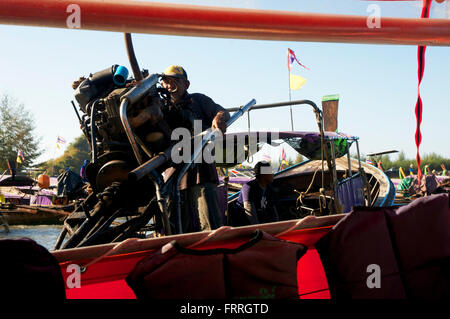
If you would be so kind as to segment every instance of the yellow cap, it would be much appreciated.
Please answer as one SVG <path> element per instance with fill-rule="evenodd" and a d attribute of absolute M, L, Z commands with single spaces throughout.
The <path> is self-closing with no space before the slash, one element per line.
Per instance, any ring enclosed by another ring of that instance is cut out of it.
<path fill-rule="evenodd" d="M 163 75 L 167 76 L 171 76 L 181 78 L 185 80 L 187 80 L 187 74 L 183 67 L 176 65 L 172 65 L 170 66 L 164 70 Z"/>

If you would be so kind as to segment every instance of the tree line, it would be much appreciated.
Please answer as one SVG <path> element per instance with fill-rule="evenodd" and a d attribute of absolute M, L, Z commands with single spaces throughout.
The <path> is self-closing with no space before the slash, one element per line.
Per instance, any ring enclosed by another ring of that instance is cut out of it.
<path fill-rule="evenodd" d="M 79 172 L 84 160 L 90 160 L 90 150 L 89 145 L 86 140 L 85 136 L 83 134 L 78 137 L 71 143 L 67 147 L 62 156 L 55 159 L 52 159 L 38 164 L 34 166 L 41 171 L 46 171 L 48 175 L 56 176 L 63 172 L 67 168 L 77 173 Z"/>
<path fill-rule="evenodd" d="M 30 167 L 36 158 L 42 154 L 40 147 L 41 139 L 34 134 L 35 126 L 32 114 L 20 103 L 14 98 L 3 93 L 0 97 L 0 174 L 9 169 L 8 161 L 16 165 L 16 171 L 20 171 L 27 167 Z M 17 161 L 19 151 L 22 151 L 23 159 L 20 159 L 21 163 Z"/>
<path fill-rule="evenodd" d="M 392 160 L 389 154 L 382 155 L 377 157 L 377 161 L 381 161 L 383 166 L 386 171 L 391 168 L 396 169 L 402 167 L 406 174 L 409 169 L 412 163 L 414 172 L 417 172 L 417 163 L 415 158 L 406 158 L 404 151 L 400 151 L 396 160 Z M 434 152 L 430 153 L 421 155 L 421 169 L 423 173 L 425 165 L 428 165 L 430 170 L 436 170 L 436 172 L 442 172 L 441 164 L 444 164 L 447 170 L 450 168 L 450 159 L 442 156 Z M 363 155 L 362 159 L 365 160 L 368 158 Z M 372 161 L 375 157 L 371 157 Z"/>
<path fill-rule="evenodd" d="M 8 175 L 10 166 L 8 163 L 15 165 L 16 173 L 24 174 L 29 168 L 34 168 L 36 172 L 46 172 L 51 175 L 57 175 L 67 167 L 76 172 L 79 171 L 85 159 L 90 159 L 89 146 L 84 135 L 80 136 L 70 143 L 61 157 L 36 164 L 35 161 L 43 152 L 41 145 L 41 138 L 35 134 L 35 122 L 32 114 L 20 103 L 14 98 L 6 94 L 0 94 L 0 175 L 6 171 Z M 19 150 L 23 156 L 23 159 L 18 156 Z"/>

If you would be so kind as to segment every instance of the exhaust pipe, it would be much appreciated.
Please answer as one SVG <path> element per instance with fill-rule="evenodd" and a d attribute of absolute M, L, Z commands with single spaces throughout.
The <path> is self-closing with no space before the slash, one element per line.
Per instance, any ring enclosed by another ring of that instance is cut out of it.
<path fill-rule="evenodd" d="M 132 38 L 130 33 L 126 33 L 124 34 L 127 53 L 134 77 L 137 82 L 139 82 L 143 80 L 143 76 L 141 72 L 137 61 L 132 42 Z"/>

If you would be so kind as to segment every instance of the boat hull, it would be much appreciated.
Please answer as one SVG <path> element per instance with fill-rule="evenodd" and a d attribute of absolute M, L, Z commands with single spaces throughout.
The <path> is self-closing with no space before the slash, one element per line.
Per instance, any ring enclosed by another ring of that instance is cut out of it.
<path fill-rule="evenodd" d="M 109 244 L 55 251 L 51 252 L 59 262 L 66 286 L 66 295 L 68 299 L 132 299 L 136 298 L 133 292 L 126 283 L 125 279 L 141 259 L 150 255 L 167 243 L 176 239 L 182 246 L 187 246 L 206 236 L 211 232 L 193 233 L 138 240 L 124 246 L 112 255 L 103 258 L 87 267 L 86 271 L 81 274 L 81 288 L 70 288 L 70 280 L 73 270 L 71 265 L 83 266 L 101 256 L 118 244 Z M 319 256 L 313 245 L 328 232 L 344 215 L 333 215 L 335 216 L 315 217 L 311 216 L 301 220 L 295 230 L 291 230 L 284 234 L 277 236 L 282 239 L 300 243 L 308 247 L 307 253 L 300 259 L 297 265 L 297 277 L 300 299 L 329 299 L 328 282 Z M 248 240 L 248 236 L 257 229 L 263 230 L 272 235 L 288 230 L 297 224 L 298 220 L 273 223 L 233 228 L 223 234 L 217 235 L 212 239 L 198 246 L 198 249 L 225 248 L 235 248 Z"/>
<path fill-rule="evenodd" d="M 10 226 L 19 225 L 58 225 L 63 224 L 63 218 L 65 217 L 58 214 L 46 212 L 26 212 L 22 210 L 11 210 L 6 212 L 4 211 L 0 213 L 5 217 L 7 221 Z"/>
<path fill-rule="evenodd" d="M 58 225 L 63 224 L 64 218 L 70 214 L 68 206 L 63 206 L 64 208 L 56 206 L 50 206 L 46 207 L 30 205 L 21 205 L 8 208 L 0 208 L 0 214 L 5 218 L 9 225 Z"/>

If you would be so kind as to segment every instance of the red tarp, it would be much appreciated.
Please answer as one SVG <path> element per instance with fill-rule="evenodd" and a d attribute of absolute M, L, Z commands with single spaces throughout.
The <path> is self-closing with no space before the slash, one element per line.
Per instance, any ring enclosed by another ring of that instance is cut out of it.
<path fill-rule="evenodd" d="M 136 299 L 135 295 L 125 281 L 126 277 L 135 266 L 138 261 L 152 253 L 152 251 L 142 251 L 138 252 L 107 257 L 89 266 L 85 273 L 81 274 L 81 287 L 69 289 L 66 286 L 66 294 L 68 299 Z M 313 245 L 318 240 L 329 231 L 332 226 L 292 231 L 279 237 L 279 238 L 304 244 L 308 246 L 308 250 L 304 256 L 300 259 L 297 265 L 297 276 L 300 299 L 329 299 L 328 282 L 319 256 Z M 245 240 L 234 240 L 236 241 L 218 242 L 207 242 L 197 248 L 199 249 L 224 248 L 234 248 L 242 244 Z M 67 284 L 67 277 L 72 273 L 67 271 L 67 266 L 73 263 L 69 261 L 60 264 L 64 280 Z M 90 260 L 78 260 L 77 264 L 84 264 Z"/>

